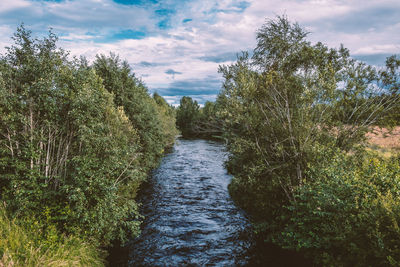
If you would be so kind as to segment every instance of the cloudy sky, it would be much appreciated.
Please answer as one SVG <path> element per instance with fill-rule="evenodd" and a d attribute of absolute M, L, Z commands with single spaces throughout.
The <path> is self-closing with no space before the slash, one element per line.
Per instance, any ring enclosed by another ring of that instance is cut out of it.
<path fill-rule="evenodd" d="M 386 56 L 393 54 L 400 54 L 400 0 L 244 0 L 46 0 L 0 0 L 0 52 L 4 52 L 4 47 L 10 44 L 10 38 L 18 25 L 23 23 L 38 36 L 44 35 L 50 27 L 60 38 L 59 45 L 74 55 L 83 55 L 92 60 L 96 54 L 114 52 L 129 62 L 137 76 L 142 78 L 151 92 L 157 92 L 165 97 L 172 104 L 178 103 L 181 96 L 188 95 L 202 103 L 207 100 L 214 100 L 221 86 L 221 77 L 217 70 L 219 65 L 233 62 L 238 52 L 255 48 L 255 32 L 265 21 L 279 15 L 286 14 L 290 20 L 298 22 L 311 33 L 309 37 L 311 41 L 321 41 L 331 47 L 337 47 L 342 43 L 349 49 L 355 58 L 377 65 L 382 65 Z"/>

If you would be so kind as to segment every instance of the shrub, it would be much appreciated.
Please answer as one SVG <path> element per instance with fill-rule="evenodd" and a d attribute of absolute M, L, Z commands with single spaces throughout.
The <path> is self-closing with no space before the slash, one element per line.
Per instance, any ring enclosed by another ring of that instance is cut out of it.
<path fill-rule="evenodd" d="M 295 193 L 296 199 L 287 208 L 281 224 L 285 224 L 284 230 L 275 236 L 274 241 L 284 247 L 303 251 L 317 262 L 326 266 L 383 266 L 400 264 L 400 199 L 400 167 L 398 159 L 385 160 L 370 154 L 360 154 L 351 156 L 338 152 L 334 157 L 330 157 L 324 162 L 311 166 L 307 175 L 315 181 L 298 188 Z"/>

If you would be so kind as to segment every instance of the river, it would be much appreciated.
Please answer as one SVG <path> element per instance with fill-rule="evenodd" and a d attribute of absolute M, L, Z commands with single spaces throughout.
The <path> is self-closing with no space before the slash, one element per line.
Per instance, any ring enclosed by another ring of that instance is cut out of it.
<path fill-rule="evenodd" d="M 272 266 L 292 266 L 286 253 L 276 248 L 257 245 L 252 235 L 250 223 L 244 212 L 236 207 L 229 195 L 227 187 L 232 177 L 228 174 L 223 165 L 227 155 L 223 144 L 215 141 L 178 139 L 172 151 L 164 157 L 159 168 L 155 170 L 149 180 L 141 189 L 138 202 L 142 203 L 141 212 L 145 217 L 141 227 L 142 231 L 140 237 L 130 241 L 125 249 L 127 258 L 111 266 L 243 266 L 247 265 Z"/>

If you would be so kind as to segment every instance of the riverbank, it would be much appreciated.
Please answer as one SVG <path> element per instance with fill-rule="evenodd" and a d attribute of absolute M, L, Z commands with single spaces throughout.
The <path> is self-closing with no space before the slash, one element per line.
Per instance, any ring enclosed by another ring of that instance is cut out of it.
<path fill-rule="evenodd" d="M 76 236 L 71 235 L 69 237 L 57 235 L 57 232 L 49 230 L 45 235 L 39 224 L 32 219 L 23 221 L 19 220 L 11 220 L 8 215 L 4 206 L 0 206 L 0 249 L 1 255 L 0 262 L 0 266 L 9 267 L 25 267 L 48 266 L 104 266 L 105 262 L 101 252 L 98 248 Z"/>

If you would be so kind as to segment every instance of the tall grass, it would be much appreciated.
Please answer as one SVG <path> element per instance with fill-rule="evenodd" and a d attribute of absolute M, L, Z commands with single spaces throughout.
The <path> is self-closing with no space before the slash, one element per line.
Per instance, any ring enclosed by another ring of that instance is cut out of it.
<path fill-rule="evenodd" d="M 39 228 L 35 226 L 35 222 L 31 220 L 12 220 L 8 217 L 4 205 L 0 205 L 0 267 L 31 266 L 104 266 L 104 260 L 101 256 L 101 252 L 94 246 L 77 237 L 73 236 L 66 237 L 54 235 L 54 232 L 50 234 L 44 233 Z"/>

